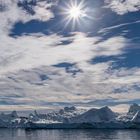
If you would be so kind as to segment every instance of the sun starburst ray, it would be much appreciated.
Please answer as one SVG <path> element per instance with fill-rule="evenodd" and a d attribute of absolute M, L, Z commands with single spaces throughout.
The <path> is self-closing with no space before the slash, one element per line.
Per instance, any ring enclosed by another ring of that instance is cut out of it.
<path fill-rule="evenodd" d="M 80 25 L 81 21 L 85 18 L 88 17 L 86 10 L 85 1 L 86 0 L 81 0 L 83 1 L 79 2 L 76 0 L 72 0 L 68 3 L 66 3 L 64 7 L 66 8 L 62 8 L 62 13 L 65 17 L 64 20 L 65 24 L 64 28 L 65 28 L 70 24 L 72 24 L 72 29 L 73 29 L 78 26 L 76 25 Z"/>

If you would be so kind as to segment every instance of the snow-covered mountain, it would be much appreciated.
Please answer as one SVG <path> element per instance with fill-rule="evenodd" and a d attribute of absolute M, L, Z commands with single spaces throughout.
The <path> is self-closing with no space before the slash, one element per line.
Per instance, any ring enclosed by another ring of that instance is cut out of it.
<path fill-rule="evenodd" d="M 140 112 L 140 106 L 138 104 L 134 104 L 132 105 L 131 105 L 129 109 L 128 114 L 132 114 L 133 115 L 137 113 L 139 110 Z"/>
<path fill-rule="evenodd" d="M 140 106 L 136 104 L 132 104 L 134 105 L 131 105 L 129 111 L 124 115 L 122 115 L 112 111 L 109 107 L 103 107 L 99 109 L 95 108 L 93 108 L 89 110 L 79 109 L 73 106 L 71 107 L 66 107 L 63 109 L 58 110 L 60 111 L 53 111 L 49 113 L 45 114 L 40 114 L 36 111 L 33 111 L 35 112 L 28 115 L 30 116 L 26 117 L 19 117 L 16 111 L 14 111 L 9 114 L 1 113 L 0 116 L 0 127 L 4 127 L 9 128 L 13 127 L 14 128 L 140 128 L 140 109 L 139 111 Z"/>
<path fill-rule="evenodd" d="M 55 122 L 60 123 L 65 123 L 69 122 L 70 119 L 79 115 L 83 113 L 85 111 L 82 109 L 77 109 L 77 108 L 73 106 L 71 107 L 64 107 L 64 109 L 60 109 L 59 111 L 54 111 L 47 114 L 38 114 L 35 110 L 34 114 L 30 114 L 29 117 L 31 121 L 35 121 L 33 120 L 37 121 L 34 123 L 40 123 L 38 122 L 45 123 L 57 123 Z"/>
<path fill-rule="evenodd" d="M 16 123 L 17 122 L 19 118 L 16 111 L 14 111 L 9 114 L 1 113 L 0 116 L 0 127 L 6 127 L 14 125 L 14 121 Z"/>
<path fill-rule="evenodd" d="M 106 122 L 115 120 L 116 116 L 117 116 L 116 113 L 114 113 L 111 109 L 106 106 L 107 107 L 105 107 L 98 109 L 94 109 L 96 108 L 91 109 L 84 113 L 76 117 L 71 120 L 76 123 L 81 123 L 85 122 L 83 123 L 99 122 Z"/>

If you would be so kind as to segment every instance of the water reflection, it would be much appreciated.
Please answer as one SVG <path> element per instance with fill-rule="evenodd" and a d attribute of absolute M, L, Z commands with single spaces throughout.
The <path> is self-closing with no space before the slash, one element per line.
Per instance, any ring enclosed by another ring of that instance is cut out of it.
<path fill-rule="evenodd" d="M 0 129 L 0 140 L 140 140 L 140 131 L 138 130 L 105 130 L 107 129 L 101 130 L 64 130 L 32 130 L 14 129 Z"/>

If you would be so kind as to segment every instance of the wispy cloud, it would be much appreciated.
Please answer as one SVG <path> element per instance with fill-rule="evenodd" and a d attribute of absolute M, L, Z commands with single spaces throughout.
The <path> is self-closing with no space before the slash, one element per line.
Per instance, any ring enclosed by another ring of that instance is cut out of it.
<path fill-rule="evenodd" d="M 113 29 L 118 29 L 116 28 L 124 27 L 128 25 L 133 25 L 139 23 L 140 23 L 140 20 L 139 20 L 137 21 L 136 21 L 128 23 L 124 23 L 112 26 L 107 27 L 102 29 L 97 32 L 100 33 L 105 33 Z"/>

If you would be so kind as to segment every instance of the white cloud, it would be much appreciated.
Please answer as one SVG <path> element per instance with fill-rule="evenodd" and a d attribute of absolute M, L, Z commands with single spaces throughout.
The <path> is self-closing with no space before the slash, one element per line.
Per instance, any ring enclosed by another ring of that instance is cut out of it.
<path fill-rule="evenodd" d="M 37 19 L 43 21 L 47 21 L 55 16 L 54 15 L 51 11 L 52 10 L 50 10 L 54 3 L 53 2 L 49 3 L 46 1 L 39 1 L 36 6 L 33 7 L 34 12 L 35 10 L 35 15 L 31 18 Z"/>
<path fill-rule="evenodd" d="M 25 22 L 35 19 L 45 21 L 47 21 L 54 16 L 50 8 L 51 4 L 46 3 L 46 1 L 38 1 L 37 5 L 33 7 L 36 15 L 31 15 L 21 8 L 17 7 L 17 0 L 10 0 L 4 1 L 0 0 L 3 5 L 3 1 L 8 8 L 0 13 L 1 22 L 0 27 L 0 55 L 0 94 L 1 98 L 0 103 L 3 109 L 4 109 L 3 103 L 7 108 L 13 104 L 12 108 L 18 108 L 16 105 L 22 106 L 24 109 L 31 108 L 35 106 L 42 107 L 44 103 L 53 107 L 53 103 L 57 104 L 58 102 L 75 103 L 84 102 L 85 104 L 92 100 L 101 100 L 109 98 L 114 98 L 120 101 L 123 99 L 127 101 L 135 99 L 139 96 L 137 90 L 132 87 L 140 82 L 140 74 L 138 68 L 128 70 L 124 69 L 109 71 L 111 66 L 111 62 L 95 64 L 89 64 L 90 60 L 99 56 L 116 56 L 122 54 L 124 49 L 129 41 L 125 38 L 121 36 L 113 37 L 103 41 L 101 37 L 90 37 L 86 34 L 78 32 L 68 37 L 61 36 L 56 34 L 49 35 L 37 34 L 31 34 L 19 36 L 15 38 L 9 36 L 10 31 L 15 23 L 20 21 Z M 64 68 L 56 68 L 51 65 L 62 63 L 64 62 L 75 63 L 77 68 L 83 71 L 74 76 L 70 73 L 67 73 Z M 116 88 L 123 88 L 130 91 L 126 93 L 113 93 Z M 50 78 L 42 81 L 41 79 L 42 73 Z M 68 41 L 72 40 L 71 44 L 63 44 L 64 41 Z"/>
<path fill-rule="evenodd" d="M 125 38 L 121 37 L 114 37 L 104 41 L 97 43 L 95 42 L 100 41 L 100 37 L 87 37 L 86 34 L 80 33 L 74 33 L 76 34 L 72 37 L 64 37 L 56 35 L 55 34 L 47 36 L 43 35 L 38 36 L 34 35 L 27 36 L 23 36 L 15 38 L 4 36 L 0 37 L 1 47 L 0 54 L 1 52 L 0 63 L 0 74 L 16 71 L 24 69 L 28 69 L 36 67 L 39 67 L 43 65 L 49 66 L 52 65 L 62 62 L 79 63 L 84 63 L 98 56 L 110 56 L 117 55 L 123 53 L 122 50 L 125 46 L 127 42 Z M 72 38 L 73 42 L 71 44 L 63 45 L 56 45 L 61 43 L 62 41 L 71 39 Z M 113 46 L 111 45 L 114 44 Z"/>
<path fill-rule="evenodd" d="M 112 9 L 112 11 L 113 11 L 120 15 L 122 15 L 126 13 L 131 12 L 139 11 L 140 9 L 140 1 L 138 0 L 105 0 L 105 3 L 108 5 L 106 6 Z"/>
<path fill-rule="evenodd" d="M 15 23 L 20 21 L 24 23 L 33 19 L 35 19 L 44 21 L 48 21 L 50 19 L 54 17 L 54 16 L 50 9 L 52 5 L 52 3 L 49 3 L 48 5 L 47 1 L 38 1 L 36 5 L 31 7 L 32 9 L 35 13 L 36 14 L 32 15 L 26 11 L 21 7 L 18 6 L 18 1 L 16 0 L 0 0 L 0 4 L 3 9 L 4 10 L 0 11 L 0 17 L 1 21 L 0 26 L 0 34 L 8 34 L 11 28 L 12 28 Z"/>
<path fill-rule="evenodd" d="M 130 101 L 136 100 L 136 99 L 140 98 L 139 91 L 132 86 L 138 84 L 139 85 L 140 81 L 140 77 L 139 70 L 128 70 L 126 69 L 124 74 L 123 70 L 118 74 L 116 69 L 116 72 L 112 71 L 108 72 L 109 63 L 102 63 L 94 65 L 89 65 L 90 68 L 78 73 L 74 76 L 71 75 L 71 73 L 67 73 L 64 68 L 59 68 L 47 66 L 32 69 L 28 70 L 22 70 L 18 72 L 6 74 L 4 78 L 0 78 L 0 89 L 1 101 L 5 100 L 5 108 L 7 108 L 7 104 L 9 107 L 9 104 L 22 105 L 24 110 L 27 106 L 30 108 L 34 108 L 34 106 L 41 108 L 41 106 L 56 107 L 55 104 L 63 103 L 73 103 L 77 104 L 81 106 L 92 106 L 87 104 L 89 102 L 99 100 L 104 100 L 109 99 L 113 101 L 115 99 L 116 104 L 126 104 Z M 123 92 L 114 92 L 114 90 L 119 88 Z M 48 77 L 42 81 L 42 75 Z M 131 75 L 130 80 L 128 77 Z M 105 104 L 107 102 L 102 102 Z"/>

